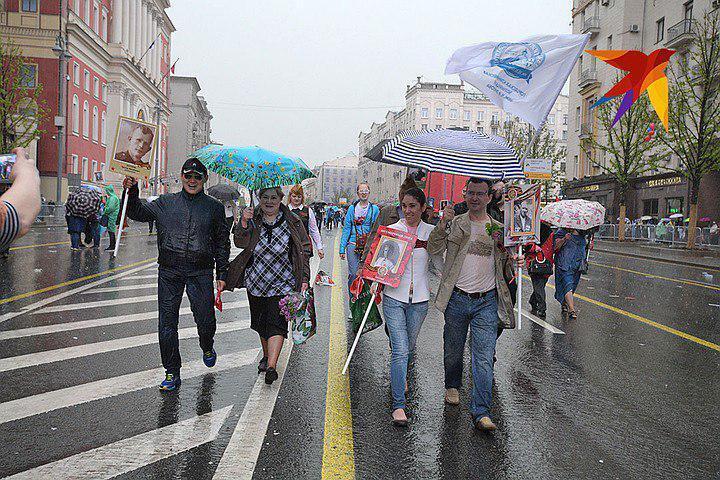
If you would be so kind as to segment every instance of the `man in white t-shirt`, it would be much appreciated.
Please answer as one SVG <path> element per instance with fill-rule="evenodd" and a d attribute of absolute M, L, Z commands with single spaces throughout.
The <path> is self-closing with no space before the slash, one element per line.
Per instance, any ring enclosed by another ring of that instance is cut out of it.
<path fill-rule="evenodd" d="M 459 405 L 459 391 L 462 381 L 464 348 L 469 328 L 471 332 L 471 350 L 473 385 L 470 409 L 476 428 L 483 430 L 494 430 L 496 426 L 489 417 L 492 401 L 493 359 L 499 322 L 506 328 L 514 328 L 514 318 L 510 293 L 503 276 L 503 269 L 509 268 L 507 252 L 498 243 L 501 235 L 494 238 L 488 233 L 489 226 L 502 227 L 500 223 L 490 218 L 487 213 L 491 181 L 473 177 L 466 184 L 465 196 L 468 212 L 457 216 L 451 203 L 445 207 L 443 217 L 430 235 L 428 241 L 428 253 L 433 255 L 446 253 L 441 283 L 436 296 L 435 306 L 445 314 L 444 337 L 445 402 L 452 405 Z"/>

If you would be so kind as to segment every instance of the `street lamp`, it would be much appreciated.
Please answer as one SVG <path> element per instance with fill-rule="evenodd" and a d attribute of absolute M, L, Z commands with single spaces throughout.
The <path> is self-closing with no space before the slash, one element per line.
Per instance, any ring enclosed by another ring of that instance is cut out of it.
<path fill-rule="evenodd" d="M 53 52 L 58 55 L 59 59 L 58 82 L 59 82 L 58 97 L 58 114 L 55 118 L 54 122 L 57 129 L 58 150 L 57 171 L 56 198 L 56 205 L 62 204 L 62 175 L 65 153 L 66 102 L 67 77 L 67 61 L 73 57 L 67 53 L 65 38 L 59 33 L 56 38 L 56 42 L 52 49 Z"/>

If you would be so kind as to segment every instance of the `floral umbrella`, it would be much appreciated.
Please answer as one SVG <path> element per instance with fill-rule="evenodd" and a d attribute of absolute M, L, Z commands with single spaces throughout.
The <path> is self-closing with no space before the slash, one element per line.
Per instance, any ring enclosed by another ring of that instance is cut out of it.
<path fill-rule="evenodd" d="M 578 199 L 572 200 L 564 200 L 548 204 L 542 209 L 541 216 L 541 220 L 555 226 L 570 229 L 585 230 L 599 226 L 604 223 L 606 210 L 601 204 L 597 202 Z"/>
<path fill-rule="evenodd" d="M 246 187 L 251 190 L 297 184 L 306 179 L 316 177 L 301 159 L 281 154 L 255 146 L 249 147 L 241 147 L 217 145 L 208 145 L 194 152 L 192 156 L 199 159 L 209 170 Z"/>

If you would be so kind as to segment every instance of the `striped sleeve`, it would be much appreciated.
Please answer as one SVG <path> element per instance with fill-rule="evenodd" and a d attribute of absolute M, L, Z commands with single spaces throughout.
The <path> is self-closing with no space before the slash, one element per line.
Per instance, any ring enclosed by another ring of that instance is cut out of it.
<path fill-rule="evenodd" d="M 19 233 L 20 227 L 20 221 L 15 207 L 10 203 L 3 201 L 0 205 L 0 219 L 3 219 L 0 226 L 0 251 L 3 250 L 13 242 Z"/>

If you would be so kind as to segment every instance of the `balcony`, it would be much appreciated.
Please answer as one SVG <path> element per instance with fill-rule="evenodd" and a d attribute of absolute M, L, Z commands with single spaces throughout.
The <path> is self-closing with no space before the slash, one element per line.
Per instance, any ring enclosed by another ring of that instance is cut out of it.
<path fill-rule="evenodd" d="M 669 48 L 680 48 L 688 44 L 692 41 L 694 36 L 693 29 L 693 21 L 690 19 L 685 19 L 667 29 L 667 39 L 665 46 Z"/>
<path fill-rule="evenodd" d="M 586 122 L 581 124 L 579 138 L 582 139 L 587 139 L 591 137 L 593 133 L 593 127 L 592 123 L 588 122 Z"/>
<path fill-rule="evenodd" d="M 594 68 L 587 68 L 589 69 L 584 69 L 581 73 L 579 77 L 578 84 L 579 88 L 582 89 L 588 86 L 598 83 L 597 70 Z"/>
<path fill-rule="evenodd" d="M 586 18 L 583 24 L 582 34 L 590 33 L 592 35 L 599 33 L 600 29 L 600 24 L 599 17 L 595 16 L 591 16 L 593 17 Z"/>

